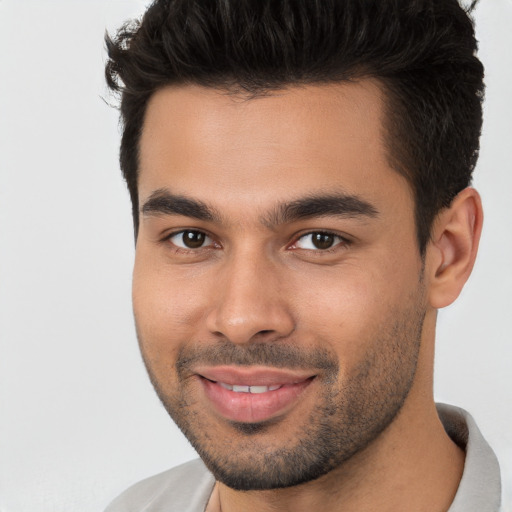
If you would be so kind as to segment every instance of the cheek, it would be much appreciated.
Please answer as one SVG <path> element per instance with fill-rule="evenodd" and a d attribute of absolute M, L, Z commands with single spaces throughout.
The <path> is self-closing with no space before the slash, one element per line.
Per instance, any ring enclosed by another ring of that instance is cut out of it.
<path fill-rule="evenodd" d="M 194 335 L 204 314 L 204 297 L 201 291 L 201 287 L 196 286 L 193 281 L 167 271 L 160 266 L 152 265 L 136 258 L 133 276 L 132 296 L 135 319 L 141 347 L 147 356 L 175 353 L 184 343 Z"/>
<path fill-rule="evenodd" d="M 405 279 L 403 275 L 391 278 L 385 266 L 372 270 L 367 266 L 359 266 L 355 264 L 336 269 L 326 278 L 309 274 L 307 282 L 296 284 L 295 309 L 299 312 L 297 316 L 299 320 L 298 331 L 302 333 L 303 341 L 310 339 L 318 340 L 322 343 L 329 345 L 332 351 L 337 353 L 341 367 L 350 367 L 357 364 L 373 346 L 375 342 L 393 319 L 396 312 L 407 308 L 411 296 L 416 288 L 413 284 L 413 278 Z M 311 286 L 312 281 L 316 286 Z"/>

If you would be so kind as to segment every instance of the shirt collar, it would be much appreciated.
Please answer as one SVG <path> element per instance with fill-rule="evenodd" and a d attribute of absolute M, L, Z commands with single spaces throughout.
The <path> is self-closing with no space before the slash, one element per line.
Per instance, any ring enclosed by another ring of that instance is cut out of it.
<path fill-rule="evenodd" d="M 500 508 L 501 496 L 501 481 L 499 463 L 492 449 L 483 437 L 471 415 L 462 409 L 444 404 L 437 404 L 438 413 L 446 431 L 452 440 L 464 450 L 466 454 L 463 475 L 454 500 L 448 512 L 498 512 Z"/>

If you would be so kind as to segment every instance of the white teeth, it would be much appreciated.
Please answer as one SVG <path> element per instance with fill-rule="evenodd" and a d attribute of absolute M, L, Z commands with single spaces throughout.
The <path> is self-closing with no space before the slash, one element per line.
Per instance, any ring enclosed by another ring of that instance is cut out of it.
<path fill-rule="evenodd" d="M 250 386 L 250 393 L 257 393 L 255 394 L 264 393 L 268 391 L 269 391 L 269 387 L 265 386 Z"/>
<path fill-rule="evenodd" d="M 231 389 L 235 392 L 250 392 L 250 388 L 249 386 L 237 385 L 233 385 L 233 389 Z"/>
<path fill-rule="evenodd" d="M 222 382 L 217 383 L 223 388 L 231 391 L 238 392 L 250 393 L 259 394 L 264 393 L 270 391 L 274 391 L 282 387 L 281 385 L 261 386 L 234 385 L 230 385 Z"/>

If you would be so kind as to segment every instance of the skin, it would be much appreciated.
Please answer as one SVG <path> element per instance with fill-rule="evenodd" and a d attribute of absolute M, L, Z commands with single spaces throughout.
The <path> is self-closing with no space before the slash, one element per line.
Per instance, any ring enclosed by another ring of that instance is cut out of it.
<path fill-rule="evenodd" d="M 414 220 L 414 200 L 408 182 L 390 167 L 383 139 L 383 94 L 376 83 L 368 80 L 358 83 L 293 88 L 251 100 L 196 86 L 169 87 L 156 92 L 148 106 L 140 144 L 139 198 L 141 214 L 133 282 L 133 301 L 140 346 L 149 374 L 162 402 L 218 478 L 208 511 L 324 510 L 329 511 L 447 511 L 462 475 L 464 454 L 447 436 L 437 416 L 432 393 L 432 381 L 436 309 L 454 301 L 468 277 L 475 258 L 482 221 L 480 200 L 474 189 L 466 189 L 437 217 L 425 257 L 419 255 Z M 267 421 L 230 422 L 213 407 L 195 370 L 213 357 L 230 366 L 272 367 L 272 356 L 280 366 L 306 367 L 315 376 L 297 400 Z M 323 461 L 327 472 L 299 485 L 277 489 L 238 491 L 225 473 L 249 474 L 248 480 L 286 473 L 293 455 L 300 462 L 322 438 L 321 424 L 327 424 L 340 438 L 325 450 L 333 456 Z M 302 217 L 277 215 L 284 204 L 313 196 L 353 197 L 371 207 L 371 213 L 325 214 Z M 209 216 L 184 208 L 177 212 L 162 205 L 169 193 L 208 207 Z M 204 243 L 193 249 L 183 245 L 183 230 L 205 234 Z M 332 233 L 331 248 L 319 249 L 312 244 L 311 233 Z M 324 364 L 313 365 L 315 354 L 324 354 Z"/>

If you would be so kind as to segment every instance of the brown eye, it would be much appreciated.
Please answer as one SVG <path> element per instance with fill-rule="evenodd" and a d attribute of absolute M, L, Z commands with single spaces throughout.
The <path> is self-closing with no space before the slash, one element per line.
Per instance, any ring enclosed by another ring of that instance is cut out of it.
<path fill-rule="evenodd" d="M 346 241 L 341 237 L 332 233 L 324 232 L 314 232 L 303 235 L 299 238 L 295 244 L 296 248 L 310 250 L 315 250 L 319 251 L 331 249 L 337 245 L 343 244 Z"/>
<path fill-rule="evenodd" d="M 335 241 L 335 237 L 331 234 L 317 233 L 313 233 L 312 236 L 312 242 L 314 246 L 318 249 L 327 249 L 333 246 Z"/>
<path fill-rule="evenodd" d="M 178 247 L 186 249 L 198 249 L 203 247 L 212 243 L 212 240 L 204 233 L 200 231 L 190 230 L 186 230 L 175 234 L 169 238 L 172 243 Z"/>

